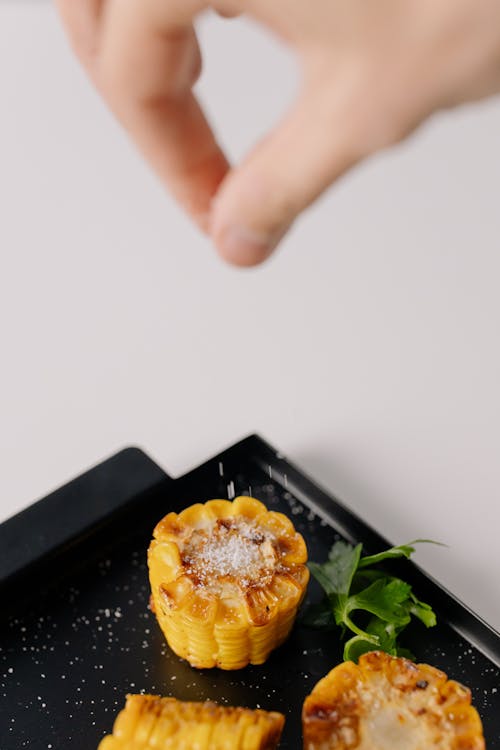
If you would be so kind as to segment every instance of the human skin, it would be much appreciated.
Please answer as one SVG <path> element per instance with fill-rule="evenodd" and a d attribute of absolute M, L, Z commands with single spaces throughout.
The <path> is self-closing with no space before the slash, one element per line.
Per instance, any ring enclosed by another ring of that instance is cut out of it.
<path fill-rule="evenodd" d="M 234 265 L 253 266 L 268 258 L 298 215 L 345 172 L 370 155 L 402 140 L 433 112 L 500 93 L 500 0 L 259 0 L 220 0 L 211 4 L 198 0 L 56 0 L 74 49 L 99 91 L 168 189 L 198 225 L 211 236 L 221 256 Z M 230 167 L 192 91 L 201 69 L 201 56 L 193 25 L 195 17 L 209 7 L 227 16 L 243 13 L 255 18 L 295 51 L 303 74 L 297 97 L 286 117 L 237 165 Z"/>

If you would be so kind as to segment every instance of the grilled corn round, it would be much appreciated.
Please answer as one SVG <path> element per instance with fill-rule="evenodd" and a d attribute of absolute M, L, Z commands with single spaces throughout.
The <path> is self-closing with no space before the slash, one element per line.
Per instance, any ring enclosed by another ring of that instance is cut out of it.
<path fill-rule="evenodd" d="M 261 664 L 289 635 L 309 580 L 306 545 L 301 535 L 296 532 L 292 523 L 284 514 L 270 511 L 258 500 L 248 497 L 237 497 L 234 501 L 216 500 L 190 506 L 179 514 L 170 512 L 157 526 L 148 553 L 148 559 L 152 596 L 152 606 L 168 643 L 174 652 L 197 668 L 217 667 L 228 670 L 239 669 L 250 663 Z"/>
<path fill-rule="evenodd" d="M 311 695 L 306 698 L 303 709 L 304 750 L 431 750 L 485 750 L 482 726 L 478 713 L 471 705 L 471 695 L 469 689 L 454 681 L 447 679 L 447 675 L 432 666 L 414 663 L 406 659 L 393 657 L 381 652 L 371 652 L 360 657 L 358 666 L 349 661 L 336 667 L 316 685 Z"/>
<path fill-rule="evenodd" d="M 284 717 L 280 713 L 240 708 L 223 707 L 211 702 L 202 703 L 182 702 L 172 698 L 165 698 L 149 695 L 128 695 L 125 707 L 116 718 L 112 734 L 103 738 L 97 750 L 276 750 L 284 724 Z"/>

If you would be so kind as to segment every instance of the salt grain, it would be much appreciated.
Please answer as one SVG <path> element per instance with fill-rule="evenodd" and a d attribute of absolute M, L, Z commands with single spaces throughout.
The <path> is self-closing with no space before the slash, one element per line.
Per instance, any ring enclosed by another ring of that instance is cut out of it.
<path fill-rule="evenodd" d="M 183 560 L 189 572 L 205 584 L 211 579 L 229 576 L 248 583 L 262 579 L 275 565 L 275 555 L 272 543 L 273 536 L 268 532 L 260 529 L 253 523 L 246 520 L 238 520 L 215 527 L 209 535 L 203 531 L 194 532 L 183 553 Z"/>

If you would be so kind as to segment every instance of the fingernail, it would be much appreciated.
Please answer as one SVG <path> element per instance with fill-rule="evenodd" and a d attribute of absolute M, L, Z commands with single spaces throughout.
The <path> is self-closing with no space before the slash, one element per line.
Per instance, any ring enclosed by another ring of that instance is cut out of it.
<path fill-rule="evenodd" d="M 281 235 L 270 236 L 241 226 L 230 226 L 222 231 L 220 236 L 217 240 L 217 245 L 220 253 L 227 261 L 236 265 L 245 266 L 251 266 L 259 264 L 266 259 L 270 255 L 277 245 Z"/>

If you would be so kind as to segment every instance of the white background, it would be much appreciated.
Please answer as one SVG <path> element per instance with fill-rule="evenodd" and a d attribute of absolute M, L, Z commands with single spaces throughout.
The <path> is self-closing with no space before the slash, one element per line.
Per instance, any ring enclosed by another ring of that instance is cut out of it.
<path fill-rule="evenodd" d="M 5 518 L 128 443 L 140 445 L 175 476 L 250 432 L 258 431 L 394 542 L 425 536 L 448 542 L 450 549 L 424 548 L 419 562 L 500 629 L 500 352 L 500 101 L 437 117 L 404 146 L 371 161 L 342 181 L 300 222 L 275 259 L 258 270 L 241 272 L 224 266 L 164 193 L 92 90 L 70 54 L 52 8 L 44 3 L 17 0 L 0 5 L 0 517 Z M 287 54 L 256 29 L 240 21 L 206 20 L 201 29 L 207 64 L 199 90 L 232 157 L 238 157 L 280 115 L 294 91 L 295 69 Z"/>

